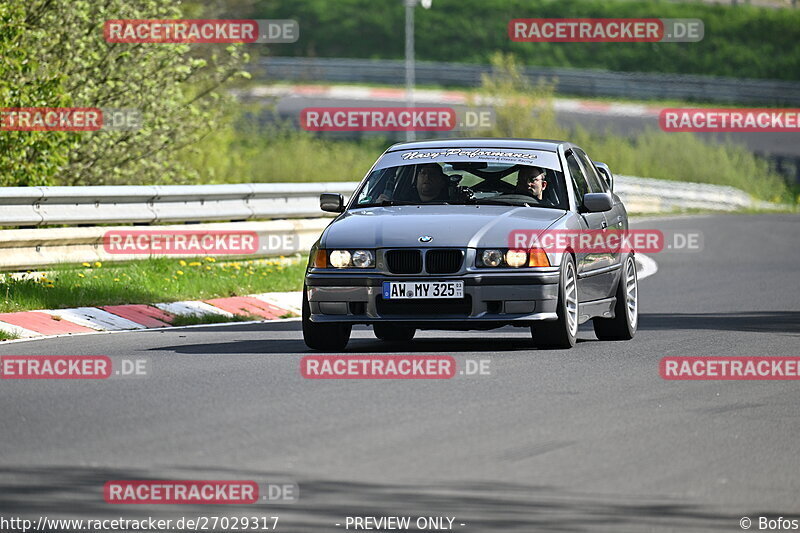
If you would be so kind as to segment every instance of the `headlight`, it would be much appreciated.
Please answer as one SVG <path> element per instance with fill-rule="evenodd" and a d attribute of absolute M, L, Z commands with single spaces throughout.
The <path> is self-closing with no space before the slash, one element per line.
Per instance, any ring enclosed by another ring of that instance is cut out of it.
<path fill-rule="evenodd" d="M 505 254 L 506 263 L 511 267 L 520 267 L 525 265 L 527 261 L 528 257 L 527 252 L 520 250 L 510 250 Z"/>
<path fill-rule="evenodd" d="M 329 266 L 336 268 L 375 268 L 375 252 L 372 250 L 354 250 L 331 250 L 327 256 Z M 322 268 L 326 268 L 322 261 L 315 261 L 315 266 Z M 326 257 L 324 250 L 319 250 L 316 255 Z"/>
<path fill-rule="evenodd" d="M 352 264 L 356 267 L 362 268 L 366 268 L 370 267 L 374 265 L 374 258 L 372 252 L 368 250 L 355 250 L 352 255 Z"/>
<path fill-rule="evenodd" d="M 483 267 L 519 268 L 528 267 L 547 267 L 551 266 L 547 255 L 543 249 L 539 248 L 532 248 L 528 250 L 522 249 L 510 249 L 503 248 L 499 249 L 491 249 L 477 250 L 476 267 Z"/>
<path fill-rule="evenodd" d="M 343 268 L 351 265 L 351 255 L 349 251 L 345 250 L 335 250 L 331 251 L 329 257 L 331 265 L 337 268 Z"/>
<path fill-rule="evenodd" d="M 482 261 L 485 266 L 494 267 L 501 265 L 503 258 L 503 253 L 499 250 L 485 250 L 482 255 Z"/>

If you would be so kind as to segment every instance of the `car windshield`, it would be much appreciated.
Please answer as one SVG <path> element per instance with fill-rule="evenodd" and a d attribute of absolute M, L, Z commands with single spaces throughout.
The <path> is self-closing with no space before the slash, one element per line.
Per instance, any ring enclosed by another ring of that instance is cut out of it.
<path fill-rule="evenodd" d="M 460 205 L 473 204 L 504 205 L 568 209 L 568 205 L 563 172 L 559 169 L 522 164 L 491 162 L 471 162 L 445 161 L 393 166 L 373 170 L 362 184 L 351 208 L 398 205 L 416 205 L 427 204 Z"/>

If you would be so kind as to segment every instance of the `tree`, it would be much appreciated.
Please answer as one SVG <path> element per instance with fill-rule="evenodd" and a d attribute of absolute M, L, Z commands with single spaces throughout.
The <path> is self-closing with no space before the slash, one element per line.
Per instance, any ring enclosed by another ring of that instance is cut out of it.
<path fill-rule="evenodd" d="M 215 128 L 229 101 L 222 89 L 229 80 L 246 75 L 240 67 L 247 59 L 240 45 L 131 44 L 106 42 L 102 33 L 106 19 L 182 19 L 182 13 L 172 0 L 75 0 L 7 0 L 0 8 L 0 87 L 2 107 L 63 106 L 134 109 L 142 114 L 142 127 L 134 131 L 60 132 L 0 132 L 0 178 L 2 185 L 30 185 L 53 184 L 75 185 L 177 183 L 197 180 L 197 172 L 182 165 L 176 155 L 180 149 L 196 142 Z M 201 46 L 204 57 L 196 56 Z"/>
<path fill-rule="evenodd" d="M 46 30 L 36 26 L 32 13 L 26 12 L 23 2 L 0 3 L 0 106 L 7 107 L 67 106 L 69 99 L 64 89 L 64 75 L 60 72 L 41 68 L 37 58 L 22 44 L 46 40 Z M 30 132 L 0 131 L 0 183 L 7 185 L 46 185 L 57 172 L 67 163 L 70 149 L 74 147 L 76 138 L 62 132 Z"/>

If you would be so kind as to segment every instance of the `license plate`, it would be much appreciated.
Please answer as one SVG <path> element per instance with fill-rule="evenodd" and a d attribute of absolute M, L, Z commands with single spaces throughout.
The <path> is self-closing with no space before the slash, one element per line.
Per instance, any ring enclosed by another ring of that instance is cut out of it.
<path fill-rule="evenodd" d="M 463 298 L 463 281 L 444 281 L 440 282 L 383 282 L 383 299 L 400 299 L 404 298 L 421 299 Z"/>

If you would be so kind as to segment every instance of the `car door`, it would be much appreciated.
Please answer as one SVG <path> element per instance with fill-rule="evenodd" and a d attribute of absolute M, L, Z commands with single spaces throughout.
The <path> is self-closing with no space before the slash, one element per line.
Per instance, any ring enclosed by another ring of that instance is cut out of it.
<path fill-rule="evenodd" d="M 614 193 L 613 188 L 605 178 L 601 167 L 602 163 L 592 161 L 599 176 L 601 184 L 604 190 L 612 195 L 614 206 L 611 212 L 605 215 L 609 224 L 609 229 L 628 230 L 627 212 L 619 196 Z M 606 166 L 605 170 L 610 173 L 610 169 Z"/>
<path fill-rule="evenodd" d="M 604 213 L 607 221 L 607 231 L 611 232 L 615 231 L 622 232 L 627 229 L 627 213 L 618 197 L 609 189 L 608 184 L 602 176 L 592 160 L 581 150 L 576 148 L 575 152 L 579 160 L 587 171 L 587 179 L 590 189 L 594 192 L 603 192 L 612 194 L 613 206 L 611 210 Z M 615 269 L 621 266 L 622 259 L 624 255 L 619 248 L 616 249 L 612 248 L 608 253 L 610 260 L 610 265 Z M 616 276 L 612 275 L 608 281 L 608 286 L 609 296 L 613 295 L 616 288 Z"/>
<path fill-rule="evenodd" d="M 588 250 L 576 254 L 579 292 L 579 300 L 583 302 L 601 299 L 610 296 L 610 288 L 614 281 L 614 272 L 608 272 L 613 265 L 613 255 L 601 250 Z M 587 169 L 581 162 L 577 149 L 573 148 L 565 153 L 566 161 L 575 193 L 582 230 L 592 230 L 592 233 L 607 231 L 608 224 L 605 213 L 601 212 L 597 213 L 586 212 L 583 206 L 583 195 L 590 192 L 601 192 L 596 170 L 592 180 Z"/>

